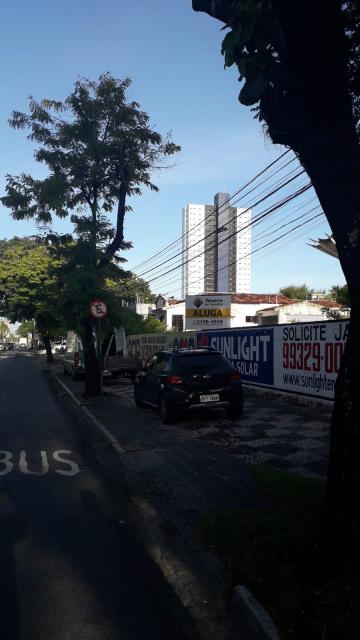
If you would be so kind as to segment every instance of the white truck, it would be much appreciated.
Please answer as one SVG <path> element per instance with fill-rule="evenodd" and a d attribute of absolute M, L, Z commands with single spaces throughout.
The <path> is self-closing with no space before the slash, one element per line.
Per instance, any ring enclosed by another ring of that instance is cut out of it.
<path fill-rule="evenodd" d="M 140 367 L 138 356 L 128 356 L 126 352 L 126 343 L 124 329 L 122 328 L 114 328 L 105 338 L 102 343 L 103 373 L 105 377 L 110 376 L 114 377 L 124 375 L 134 379 L 136 374 Z M 83 377 L 85 369 L 83 346 L 80 337 L 73 331 L 69 331 L 67 335 L 66 346 L 64 357 L 64 375 L 71 375 L 75 380 Z M 96 348 L 98 347 L 96 341 Z"/>

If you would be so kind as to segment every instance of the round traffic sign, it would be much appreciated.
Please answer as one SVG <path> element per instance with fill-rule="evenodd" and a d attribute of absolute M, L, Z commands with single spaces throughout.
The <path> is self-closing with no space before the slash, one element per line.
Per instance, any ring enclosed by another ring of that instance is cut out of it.
<path fill-rule="evenodd" d="M 92 316 L 98 319 L 102 319 L 106 316 L 108 311 L 107 306 L 103 301 L 96 299 L 90 303 L 90 312 Z"/>

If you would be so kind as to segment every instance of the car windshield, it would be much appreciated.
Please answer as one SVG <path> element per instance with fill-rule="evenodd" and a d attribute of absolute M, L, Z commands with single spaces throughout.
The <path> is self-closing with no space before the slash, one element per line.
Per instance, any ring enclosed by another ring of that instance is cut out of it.
<path fill-rule="evenodd" d="M 174 364 L 177 370 L 185 371 L 214 370 L 230 370 L 232 367 L 225 357 L 220 354 L 210 353 L 199 353 L 195 354 L 188 354 L 175 357 Z"/>

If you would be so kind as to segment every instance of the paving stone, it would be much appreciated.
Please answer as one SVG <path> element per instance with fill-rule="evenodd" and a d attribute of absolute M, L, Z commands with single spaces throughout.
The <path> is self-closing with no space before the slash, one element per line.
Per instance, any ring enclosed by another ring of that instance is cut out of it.
<path fill-rule="evenodd" d="M 322 457 L 320 454 L 302 450 L 292 454 L 283 456 L 287 460 L 291 462 L 295 465 L 305 465 L 308 463 L 316 461 L 321 459 Z"/>
<path fill-rule="evenodd" d="M 325 443 L 315 439 L 311 438 L 305 438 L 301 440 L 295 440 L 293 441 L 293 445 L 301 449 L 312 449 L 323 448 L 325 447 Z"/>
<path fill-rule="evenodd" d="M 329 434 L 325 431 L 310 429 L 304 430 L 306 429 L 300 429 L 302 430 L 297 430 L 297 434 L 302 437 L 315 438 L 313 439 L 322 438 L 329 438 Z"/>
<path fill-rule="evenodd" d="M 289 414 L 283 413 L 285 414 L 277 414 L 276 418 L 276 422 L 281 422 L 281 423 L 285 422 L 291 424 L 297 418 L 299 418 L 300 417 L 296 414 Z"/>
<path fill-rule="evenodd" d="M 318 473 L 326 475 L 327 474 L 328 462 L 328 457 L 326 456 L 320 460 L 309 463 L 307 466 L 310 470 L 315 472 Z"/>
<path fill-rule="evenodd" d="M 286 470 L 293 466 L 293 463 L 283 458 L 279 458 L 277 457 L 274 459 L 272 459 L 264 462 L 265 465 L 270 466 L 276 469 L 281 470 Z"/>
<path fill-rule="evenodd" d="M 271 437 L 275 436 L 281 436 L 290 434 L 290 433 L 289 429 L 286 429 L 274 427 L 270 429 L 266 429 L 265 433 L 266 435 Z"/>
<path fill-rule="evenodd" d="M 291 467 L 287 469 L 287 472 L 304 477 L 304 478 L 315 479 L 319 479 L 323 480 L 324 479 L 324 475 L 315 472 L 310 470 L 309 468 L 301 466 L 294 466 L 296 467 Z"/>
<path fill-rule="evenodd" d="M 304 428 L 317 430 L 321 430 L 328 429 L 329 425 L 328 424 L 328 419 L 326 416 L 323 421 L 304 421 L 303 424 Z"/>
<path fill-rule="evenodd" d="M 270 444 L 271 440 L 270 442 L 269 438 L 261 438 L 263 439 L 259 439 L 251 440 L 247 441 L 248 446 L 255 447 L 253 448 L 259 447 L 263 447 Z M 276 440 L 272 440 L 272 443 L 278 442 Z"/>
<path fill-rule="evenodd" d="M 261 447 L 261 452 L 271 453 L 279 457 L 282 457 L 286 455 L 289 455 L 298 451 L 298 448 L 287 443 L 273 442 L 270 440 L 265 446 Z"/>
<path fill-rule="evenodd" d="M 231 430 L 231 434 L 236 436 L 245 437 L 245 438 L 250 437 L 254 435 L 254 430 L 246 427 L 239 426 L 241 427 L 238 427 L 234 428 Z"/>
<path fill-rule="evenodd" d="M 275 455 L 269 453 L 257 452 L 245 454 L 236 454 L 235 457 L 245 463 L 254 464 L 261 463 L 276 459 Z"/>

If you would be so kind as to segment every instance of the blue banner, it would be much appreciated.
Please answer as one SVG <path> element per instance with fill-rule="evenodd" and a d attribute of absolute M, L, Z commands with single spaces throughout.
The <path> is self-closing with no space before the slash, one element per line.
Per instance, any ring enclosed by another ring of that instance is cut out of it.
<path fill-rule="evenodd" d="M 240 373 L 243 381 L 255 384 L 270 385 L 274 385 L 274 332 L 272 328 L 257 328 L 238 329 L 221 331 L 209 331 L 198 333 L 197 336 L 198 346 L 207 346 L 212 347 L 220 351 L 233 365 Z"/>

